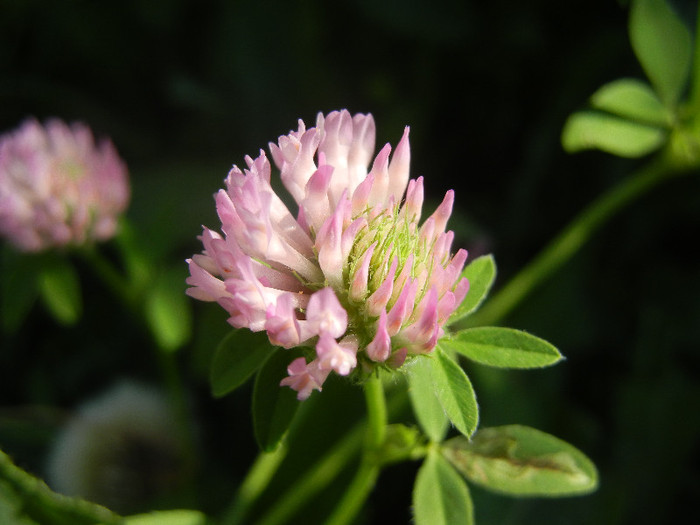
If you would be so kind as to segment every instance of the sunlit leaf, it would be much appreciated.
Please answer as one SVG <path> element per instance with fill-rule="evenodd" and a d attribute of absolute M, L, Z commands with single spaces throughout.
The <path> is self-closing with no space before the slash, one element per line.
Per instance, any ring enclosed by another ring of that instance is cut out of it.
<path fill-rule="evenodd" d="M 566 496 L 588 493 L 596 488 L 598 478 L 595 466 L 583 453 L 571 445 L 551 435 L 529 427 L 516 425 L 480 429 L 470 440 L 461 436 L 445 441 L 442 450 L 444 456 L 469 480 L 493 491 L 520 496 Z"/>
<path fill-rule="evenodd" d="M 562 142 L 564 149 L 570 153 L 588 149 L 598 149 L 621 157 L 636 158 L 649 154 L 662 146 L 667 139 L 667 132 L 660 128 L 635 122 L 600 112 L 590 111 L 581 111 L 573 114 L 567 119 L 562 134 Z"/>
<path fill-rule="evenodd" d="M 148 293 L 145 304 L 145 317 L 160 348 L 167 351 L 174 351 L 187 342 L 191 335 L 192 320 L 191 303 L 185 295 L 185 276 L 181 269 L 162 272 Z"/>
<path fill-rule="evenodd" d="M 169 510 L 165 511 L 158 511 L 125 517 L 123 519 L 123 525 L 205 525 L 206 521 L 206 516 L 199 511 L 193 510 Z"/>
<path fill-rule="evenodd" d="M 495 261 L 492 255 L 485 255 L 475 259 L 465 267 L 462 276 L 468 278 L 470 284 L 468 292 L 464 300 L 451 316 L 448 321 L 448 325 L 456 322 L 474 312 L 481 304 L 487 296 L 495 280 L 496 274 L 496 266 Z"/>
<path fill-rule="evenodd" d="M 440 342 L 433 356 L 423 358 L 430 368 L 430 375 L 436 396 L 445 413 L 454 426 L 465 436 L 470 436 L 478 426 L 478 407 L 474 391 L 468 378 L 460 366 L 442 351 Z"/>
<path fill-rule="evenodd" d="M 669 127 L 672 123 L 672 116 L 659 99 L 657 95 L 649 84 L 636 79 L 625 78 L 614 81 L 599 88 L 591 97 L 591 104 L 594 108 L 605 111 L 626 119 L 662 127 Z"/>
<path fill-rule="evenodd" d="M 280 387 L 280 381 L 287 376 L 287 367 L 293 359 L 291 352 L 285 349 L 279 349 L 268 357 L 256 377 L 253 394 L 253 415 L 254 433 L 259 446 L 264 451 L 269 452 L 275 449 L 286 432 L 293 419 L 299 404 L 296 398 L 297 393 L 289 387 Z"/>
<path fill-rule="evenodd" d="M 441 339 L 441 345 L 481 364 L 502 368 L 538 368 L 554 364 L 562 359 L 560 352 L 551 344 L 537 337 L 522 331 L 500 327 L 478 327 L 461 331 L 448 338 Z"/>
<path fill-rule="evenodd" d="M 210 379 L 213 396 L 220 397 L 226 395 L 247 381 L 262 365 L 269 356 L 275 351 L 264 332 L 252 332 L 246 329 L 231 331 L 219 344 L 213 358 L 210 371 Z"/>
<path fill-rule="evenodd" d="M 690 32 L 667 2 L 663 0 L 634 0 L 631 7 L 629 27 L 630 40 L 635 53 L 645 72 L 664 103 L 670 107 L 675 106 L 684 90 L 689 74 L 692 52 Z"/>
<path fill-rule="evenodd" d="M 420 359 L 415 359 L 408 370 L 409 394 L 414 413 L 417 421 L 424 432 L 433 442 L 440 442 L 444 437 L 449 426 L 449 420 L 436 395 L 431 375 L 432 366 L 429 359 Z"/>
<path fill-rule="evenodd" d="M 76 323 L 82 314 L 82 301 L 80 281 L 77 272 L 72 264 L 67 259 L 60 257 L 46 259 L 45 265 L 40 270 L 38 284 L 41 297 L 48 310 L 56 320 L 63 324 L 69 325 Z"/>
<path fill-rule="evenodd" d="M 468 488 L 458 473 L 435 451 L 431 450 L 418 471 L 413 490 L 413 511 L 416 525 L 468 525 L 474 523 L 472 503 Z"/>

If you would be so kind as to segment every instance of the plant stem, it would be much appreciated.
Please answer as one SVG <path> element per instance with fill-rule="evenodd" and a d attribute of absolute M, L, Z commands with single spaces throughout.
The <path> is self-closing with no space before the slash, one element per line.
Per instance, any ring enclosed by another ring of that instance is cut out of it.
<path fill-rule="evenodd" d="M 364 456 L 359 467 L 351 483 L 340 502 L 335 508 L 332 514 L 326 522 L 326 525 L 344 525 L 352 523 L 357 514 L 361 509 L 371 491 L 374 487 L 380 472 L 380 466 L 376 462 L 371 460 Z"/>
<path fill-rule="evenodd" d="M 300 478 L 270 510 L 258 521 L 258 525 L 278 525 L 285 522 L 315 494 L 333 480 L 345 466 L 358 452 L 362 439 L 363 426 L 358 424 L 337 444 L 308 470 L 304 476 Z"/>
<path fill-rule="evenodd" d="M 98 247 L 94 245 L 88 245 L 79 249 L 79 254 L 88 262 L 95 273 L 105 284 L 116 297 L 121 300 L 130 313 L 134 313 L 137 308 L 137 297 L 133 290 L 133 287 L 126 277 L 121 274 L 107 258 L 103 256 Z"/>
<path fill-rule="evenodd" d="M 284 439 L 275 451 L 268 453 L 262 453 L 258 456 L 239 488 L 235 500 L 224 516 L 221 522 L 222 524 L 233 525 L 243 523 L 252 504 L 264 490 L 276 472 L 280 464 L 286 456 L 287 450 L 287 446 Z"/>
<path fill-rule="evenodd" d="M 377 452 L 382 445 L 386 434 L 387 416 L 386 402 L 381 380 L 375 373 L 364 384 L 364 391 L 368 414 L 364 453 L 359 467 L 348 489 L 328 520 L 326 525 L 344 525 L 352 522 L 374 487 L 380 472 L 380 465 Z"/>
<path fill-rule="evenodd" d="M 10 518 L 16 518 L 24 523 L 24 518 L 28 518 L 35 522 L 50 525 L 62 525 L 66 524 L 89 525 L 94 523 L 113 524 L 121 522 L 121 518 L 106 508 L 86 501 L 61 495 L 51 491 L 45 483 L 16 466 L 6 454 L 0 451 L 0 481 L 2 485 L 2 494 L 7 498 L 6 509 Z M 13 510 L 18 512 L 17 516 L 12 514 Z"/>
<path fill-rule="evenodd" d="M 290 521 L 294 514 L 317 493 L 329 484 L 358 453 L 363 443 L 363 436 L 369 436 L 368 427 L 366 421 L 360 421 L 351 428 L 343 438 L 297 480 L 290 488 L 260 520 L 255 522 L 259 525 L 278 525 Z M 404 409 L 407 402 L 407 396 L 403 395 L 389 396 L 388 414 L 395 414 Z M 383 401 L 377 398 L 378 404 L 372 405 L 379 410 L 369 412 L 380 413 Z M 375 384 L 364 388 L 375 388 Z M 380 383 L 379 392 L 383 391 Z M 224 521 L 228 525 L 234 525 Z M 377 393 L 375 389 L 373 396 Z"/>
<path fill-rule="evenodd" d="M 382 382 L 376 373 L 365 381 L 363 386 L 368 415 L 367 439 L 366 448 L 374 453 L 383 443 L 386 435 L 387 417 L 387 412 L 386 401 Z"/>
<path fill-rule="evenodd" d="M 462 327 L 490 325 L 500 321 L 506 316 L 531 292 L 572 257 L 609 218 L 629 203 L 650 190 L 662 181 L 668 178 L 672 171 L 662 157 L 658 158 L 634 174 L 627 177 L 620 183 L 594 201 L 584 210 L 525 267 L 514 277 L 477 312 L 466 320 Z"/>

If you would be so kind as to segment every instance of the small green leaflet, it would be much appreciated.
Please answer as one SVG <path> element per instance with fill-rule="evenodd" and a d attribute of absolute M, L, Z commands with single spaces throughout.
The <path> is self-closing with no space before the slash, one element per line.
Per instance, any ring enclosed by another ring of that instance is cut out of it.
<path fill-rule="evenodd" d="M 525 332 L 513 329 L 500 327 L 479 327 L 460 331 L 448 338 L 443 338 L 440 342 L 443 347 L 456 352 L 478 363 L 499 368 L 515 368 L 519 369 L 538 368 L 552 365 L 563 359 L 560 353 L 552 344 Z"/>
<path fill-rule="evenodd" d="M 213 358 L 210 371 L 210 379 L 213 396 L 218 397 L 226 395 L 247 381 L 263 364 L 268 357 L 275 351 L 264 332 L 252 332 L 246 329 L 231 331 L 219 344 Z"/>
<path fill-rule="evenodd" d="M 451 465 L 442 458 L 437 451 L 432 449 L 418 471 L 413 490 L 413 508 L 416 525 L 469 525 L 474 523 L 473 507 L 468 488 L 464 481 Z"/>
<path fill-rule="evenodd" d="M 599 149 L 608 153 L 628 158 L 637 158 L 648 154 L 658 149 L 666 142 L 668 134 L 664 129 L 635 122 L 597 111 L 581 111 L 573 114 L 567 119 L 562 134 L 562 144 L 565 150 L 570 153 L 588 149 Z"/>
<path fill-rule="evenodd" d="M 467 265 L 463 271 L 461 277 L 466 277 L 470 282 L 469 290 L 464 300 L 450 317 L 446 324 L 450 325 L 466 317 L 478 309 L 478 308 L 487 296 L 494 282 L 496 275 L 496 266 L 495 261 L 492 255 L 486 255 L 477 258 Z"/>
<path fill-rule="evenodd" d="M 667 128 L 671 127 L 673 118 L 672 114 L 663 104 L 649 84 L 640 80 L 628 78 L 623 78 L 609 83 L 598 89 L 591 97 L 591 104 L 593 108 L 610 113 L 617 116 L 644 124 Z"/>
<path fill-rule="evenodd" d="M 157 343 L 159 348 L 167 352 L 173 352 L 186 343 L 191 335 L 192 316 L 191 309 L 191 304 L 184 292 L 185 284 L 185 277 L 184 270 L 178 267 L 167 270 L 161 273 L 148 293 L 145 304 L 145 317 Z"/>
<path fill-rule="evenodd" d="M 461 367 L 446 354 L 441 347 L 442 341 L 441 340 L 432 356 L 418 358 L 426 360 L 430 369 L 430 376 L 436 397 L 450 421 L 462 434 L 468 437 L 475 431 L 478 425 L 478 407 L 475 394 L 470 381 Z"/>
<path fill-rule="evenodd" d="M 436 395 L 432 380 L 431 373 L 432 366 L 429 358 L 415 358 L 408 368 L 409 396 L 415 417 L 421 428 L 432 442 L 442 442 L 449 426 L 449 420 Z"/>
<path fill-rule="evenodd" d="M 630 40 L 635 53 L 645 72 L 665 105 L 670 108 L 674 108 L 685 88 L 691 66 L 692 48 L 690 32 L 667 2 L 663 0 L 634 0 L 631 6 L 629 26 Z"/>
<path fill-rule="evenodd" d="M 467 479 L 490 490 L 516 496 L 547 496 L 552 497 L 578 495 L 591 492 L 597 487 L 598 477 L 595 466 L 583 453 L 571 445 L 551 435 L 529 427 L 518 425 L 506 426 L 480 429 L 471 440 L 459 436 L 443 443 L 442 453 Z"/>
<path fill-rule="evenodd" d="M 59 257 L 47 258 L 44 267 L 40 269 L 38 284 L 40 295 L 46 307 L 56 320 L 63 324 L 70 325 L 76 323 L 82 314 L 82 301 L 80 281 L 76 270 L 69 260 Z"/>

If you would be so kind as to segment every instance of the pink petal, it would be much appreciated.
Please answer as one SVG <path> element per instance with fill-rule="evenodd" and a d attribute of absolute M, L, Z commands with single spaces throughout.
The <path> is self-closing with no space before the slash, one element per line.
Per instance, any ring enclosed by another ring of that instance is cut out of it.
<path fill-rule="evenodd" d="M 332 288 L 326 287 L 312 294 L 306 311 L 306 318 L 312 331 L 320 335 L 327 334 L 334 338 L 337 338 L 343 335 L 347 329 L 348 317 L 347 313 L 340 303 Z"/>
<path fill-rule="evenodd" d="M 387 329 L 390 335 L 395 335 L 400 329 L 405 320 L 407 320 L 413 311 L 414 307 L 414 300 L 416 295 L 418 284 L 416 280 L 409 278 L 409 282 L 405 285 L 395 303 L 389 312 L 387 318 L 388 324 Z"/>
<path fill-rule="evenodd" d="M 291 348 L 300 344 L 301 340 L 301 333 L 299 323 L 297 319 L 293 297 L 293 294 L 283 294 L 278 297 L 275 305 L 269 305 L 266 314 L 265 330 L 267 331 L 270 342 L 274 345 L 281 346 L 285 348 Z"/>
<path fill-rule="evenodd" d="M 385 312 L 388 303 L 392 295 L 393 290 L 395 273 L 397 268 L 398 258 L 394 258 L 388 273 L 383 281 L 367 301 L 367 310 L 371 317 L 375 317 L 380 316 L 381 312 Z"/>
<path fill-rule="evenodd" d="M 325 333 L 320 336 L 316 349 L 320 370 L 333 370 L 340 375 L 347 376 L 355 367 L 357 363 L 356 355 L 357 351 L 357 342 L 350 340 L 339 343 L 329 334 Z"/>
<path fill-rule="evenodd" d="M 369 267 L 372 256 L 377 245 L 376 241 L 370 246 L 362 257 L 361 261 L 352 277 L 351 286 L 349 292 L 349 296 L 352 301 L 359 302 L 364 300 L 368 292 L 367 283 L 368 285 Z"/>
<path fill-rule="evenodd" d="M 381 312 L 377 325 L 375 336 L 366 349 L 368 355 L 374 362 L 384 362 L 389 358 L 391 351 L 391 338 L 387 330 L 387 315 L 385 311 Z"/>
<path fill-rule="evenodd" d="M 409 178 L 410 161 L 409 128 L 410 127 L 406 126 L 402 138 L 398 144 L 389 164 L 389 179 L 388 194 L 393 196 L 398 202 L 403 195 Z"/>
<path fill-rule="evenodd" d="M 281 380 L 280 386 L 288 386 L 298 392 L 297 399 L 302 401 L 308 398 L 313 390 L 321 391 L 323 383 L 327 377 L 328 372 L 319 371 L 318 364 L 314 361 L 307 364 L 303 357 L 300 357 L 291 362 L 287 370 L 289 376 Z"/>
<path fill-rule="evenodd" d="M 342 288 L 343 269 L 347 260 L 343 258 L 342 245 L 342 235 L 344 222 L 349 214 L 349 202 L 344 193 L 341 201 L 333 214 L 324 223 L 318 233 L 316 240 L 316 248 L 318 252 L 318 262 L 325 278 L 329 284 L 335 288 Z"/>
<path fill-rule="evenodd" d="M 402 212 L 408 221 L 415 222 L 417 223 L 420 219 L 421 215 L 424 196 L 423 178 L 422 176 L 417 179 L 413 179 L 408 182 L 408 187 L 406 193 L 406 197 Z"/>

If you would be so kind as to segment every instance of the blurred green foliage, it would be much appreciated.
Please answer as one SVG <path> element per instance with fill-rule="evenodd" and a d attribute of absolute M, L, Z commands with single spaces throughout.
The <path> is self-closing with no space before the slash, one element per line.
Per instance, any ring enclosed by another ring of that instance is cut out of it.
<path fill-rule="evenodd" d="M 515 273 L 584 205 L 632 171 L 640 162 L 589 152 L 569 157 L 558 142 L 565 121 L 599 86 L 622 77 L 644 78 L 627 37 L 628 10 L 617 2 L 407 0 L 383 2 L 173 0 L 168 2 L 0 0 L 0 130 L 14 128 L 26 115 L 81 120 L 112 139 L 130 167 L 134 194 L 129 214 L 155 258 L 176 264 L 200 249 L 200 225 L 217 226 L 212 196 L 231 167 L 296 125 L 297 118 L 313 121 L 316 112 L 342 108 L 375 114 L 379 144 L 398 140 L 405 124 L 411 125 L 413 176 L 425 175 L 428 198 L 438 199 L 450 187 L 456 188 L 455 245 L 467 247 L 474 256 L 493 251 L 499 267 L 496 289 Z M 568 358 L 562 365 L 537 371 L 502 371 L 469 364 L 467 371 L 478 395 L 483 426 L 524 424 L 549 432 L 584 450 L 600 470 L 600 489 L 590 496 L 552 501 L 509 499 L 472 489 L 477 523 L 520 524 L 648 524 L 698 521 L 700 406 L 700 277 L 695 245 L 700 225 L 700 178 L 672 180 L 618 215 L 576 257 L 512 313 L 505 324 L 551 341 Z M 158 365 L 140 326 L 79 263 L 84 314 L 75 326 L 60 326 L 37 304 L 21 328 L 3 332 L 0 341 L 0 445 L 22 466 L 43 475 L 43 456 L 67 411 L 125 375 L 159 382 Z M 203 453 L 194 489 L 158 503 L 220 513 L 257 453 L 249 410 L 252 384 L 221 400 L 211 399 L 208 367 L 216 346 L 229 329 L 222 310 L 196 303 L 192 348 L 176 354 L 200 428 L 198 446 Z M 322 395 L 312 397 L 299 411 L 281 472 L 252 512 L 259 516 L 308 464 L 351 428 L 363 409 L 360 389 L 331 380 Z M 409 522 L 412 481 L 418 464 L 405 463 L 383 471 L 362 523 Z M 302 510 L 309 524 L 321 521 L 348 480 L 342 477 Z M 673 2 L 689 29 L 694 26 L 696 1 Z M 401 412 L 410 421 L 407 402 Z"/>

